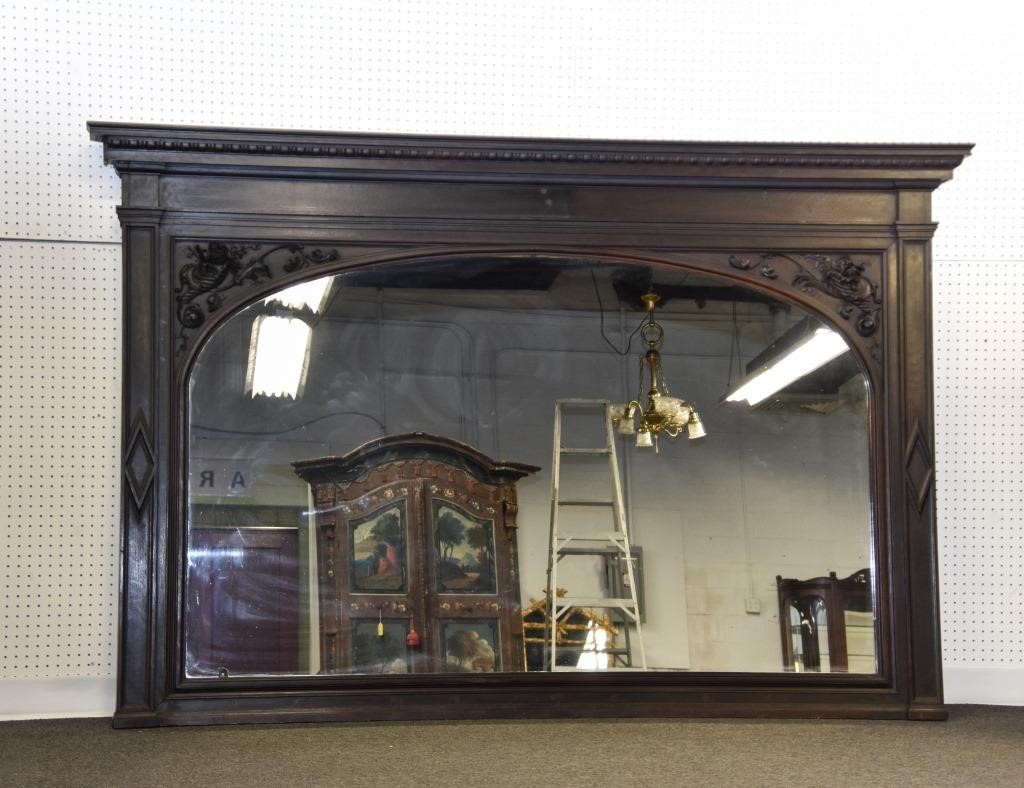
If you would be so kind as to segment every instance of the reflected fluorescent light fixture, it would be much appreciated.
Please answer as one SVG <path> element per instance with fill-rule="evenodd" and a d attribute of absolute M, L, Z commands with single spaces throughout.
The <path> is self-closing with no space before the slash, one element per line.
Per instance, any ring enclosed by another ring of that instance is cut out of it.
<path fill-rule="evenodd" d="M 333 276 L 327 276 L 297 284 L 282 290 L 265 299 L 263 304 L 270 305 L 277 303 L 294 310 L 308 309 L 315 314 L 319 314 L 325 306 Z"/>
<path fill-rule="evenodd" d="M 247 393 L 251 396 L 287 397 L 297 399 L 305 385 L 310 350 L 311 328 L 303 319 L 262 315 L 254 320 L 251 337 L 246 386 Z"/>
<path fill-rule="evenodd" d="M 325 308 L 334 276 L 327 276 L 297 284 L 279 291 L 262 300 L 272 313 L 255 318 L 252 330 L 246 381 L 246 392 L 253 397 L 259 396 L 298 398 L 305 384 L 311 343 L 311 327 L 305 320 L 295 317 L 281 316 L 309 311 L 316 315 Z"/>
<path fill-rule="evenodd" d="M 745 401 L 752 407 L 846 352 L 849 348 L 842 336 L 830 328 L 821 326 L 814 329 L 802 339 L 791 345 L 752 372 L 730 393 L 725 396 L 723 401 L 732 402 Z"/>
<path fill-rule="evenodd" d="M 671 437 L 677 437 L 685 427 L 691 440 L 704 437 L 706 433 L 702 422 L 693 405 L 679 398 L 671 396 L 664 375 L 659 348 L 664 337 L 664 329 L 654 318 L 654 311 L 660 297 L 651 291 L 641 297 L 647 309 L 647 319 L 640 329 L 640 337 L 648 346 L 640 365 L 639 384 L 637 399 L 624 404 L 611 406 L 612 421 L 621 435 L 636 435 L 636 447 L 658 449 L 658 437 L 663 433 Z"/>

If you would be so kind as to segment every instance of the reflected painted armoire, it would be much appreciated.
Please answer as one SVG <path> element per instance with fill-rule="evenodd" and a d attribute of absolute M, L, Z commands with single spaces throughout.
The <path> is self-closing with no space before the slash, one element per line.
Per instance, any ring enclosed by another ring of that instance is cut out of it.
<path fill-rule="evenodd" d="M 316 511 L 320 613 L 321 673 L 495 672 L 523 670 L 524 651 L 517 560 L 516 515 L 516 482 L 540 468 L 515 462 L 494 461 L 469 446 L 444 437 L 417 433 L 380 438 L 344 455 L 294 463 L 295 471 L 310 484 Z"/>

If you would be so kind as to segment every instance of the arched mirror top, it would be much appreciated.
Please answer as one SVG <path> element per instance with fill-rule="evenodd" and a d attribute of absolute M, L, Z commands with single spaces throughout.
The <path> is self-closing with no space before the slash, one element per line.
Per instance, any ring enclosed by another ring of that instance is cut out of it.
<path fill-rule="evenodd" d="M 386 276 L 386 266 L 430 266 L 436 271 L 443 269 L 468 281 L 488 274 L 498 265 L 522 279 L 535 273 L 543 279 L 560 265 L 643 267 L 686 272 L 720 281 L 724 287 L 747 287 L 778 301 L 803 308 L 845 337 L 872 380 L 882 358 L 883 314 L 882 284 L 884 255 L 813 252 L 734 252 L 715 254 L 695 252 L 639 257 L 591 253 L 584 255 L 528 249 L 498 249 L 453 253 L 408 251 L 367 254 L 365 249 L 323 244 L 238 244 L 219 241 L 193 242 L 178 241 L 174 247 L 178 284 L 175 290 L 176 360 L 188 366 L 205 337 L 233 312 L 290 287 L 315 279 L 372 270 L 370 277 Z"/>

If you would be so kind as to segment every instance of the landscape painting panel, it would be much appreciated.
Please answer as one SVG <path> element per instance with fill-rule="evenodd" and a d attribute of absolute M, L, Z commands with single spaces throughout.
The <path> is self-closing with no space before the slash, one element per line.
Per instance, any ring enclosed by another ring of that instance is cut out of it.
<path fill-rule="evenodd" d="M 487 673 L 501 670 L 500 659 L 500 648 L 496 621 L 480 620 L 465 620 L 455 621 L 441 621 L 442 669 L 446 672 L 462 672 Z"/>
<path fill-rule="evenodd" d="M 474 517 L 446 501 L 434 500 L 432 504 L 434 528 L 438 590 L 442 593 L 497 594 L 493 520 Z"/>
<path fill-rule="evenodd" d="M 407 543 L 405 502 L 401 501 L 392 506 L 379 510 L 366 518 L 350 521 L 351 591 L 359 593 L 406 593 L 408 589 L 408 574 L 406 564 Z"/>

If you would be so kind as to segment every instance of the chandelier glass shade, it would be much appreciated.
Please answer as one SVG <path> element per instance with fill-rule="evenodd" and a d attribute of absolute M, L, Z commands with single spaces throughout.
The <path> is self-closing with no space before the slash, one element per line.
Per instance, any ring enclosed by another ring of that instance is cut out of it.
<path fill-rule="evenodd" d="M 636 447 L 658 449 L 658 438 L 663 434 L 676 438 L 685 428 L 690 439 L 703 438 L 706 433 L 702 422 L 693 405 L 680 398 L 671 395 L 665 378 L 659 349 L 664 339 L 664 329 L 654 318 L 654 311 L 660 297 L 652 292 L 641 296 L 647 310 L 647 317 L 640 329 L 640 336 L 647 348 L 640 360 L 638 392 L 636 399 L 624 404 L 612 405 L 612 420 L 621 435 L 636 435 Z"/>

